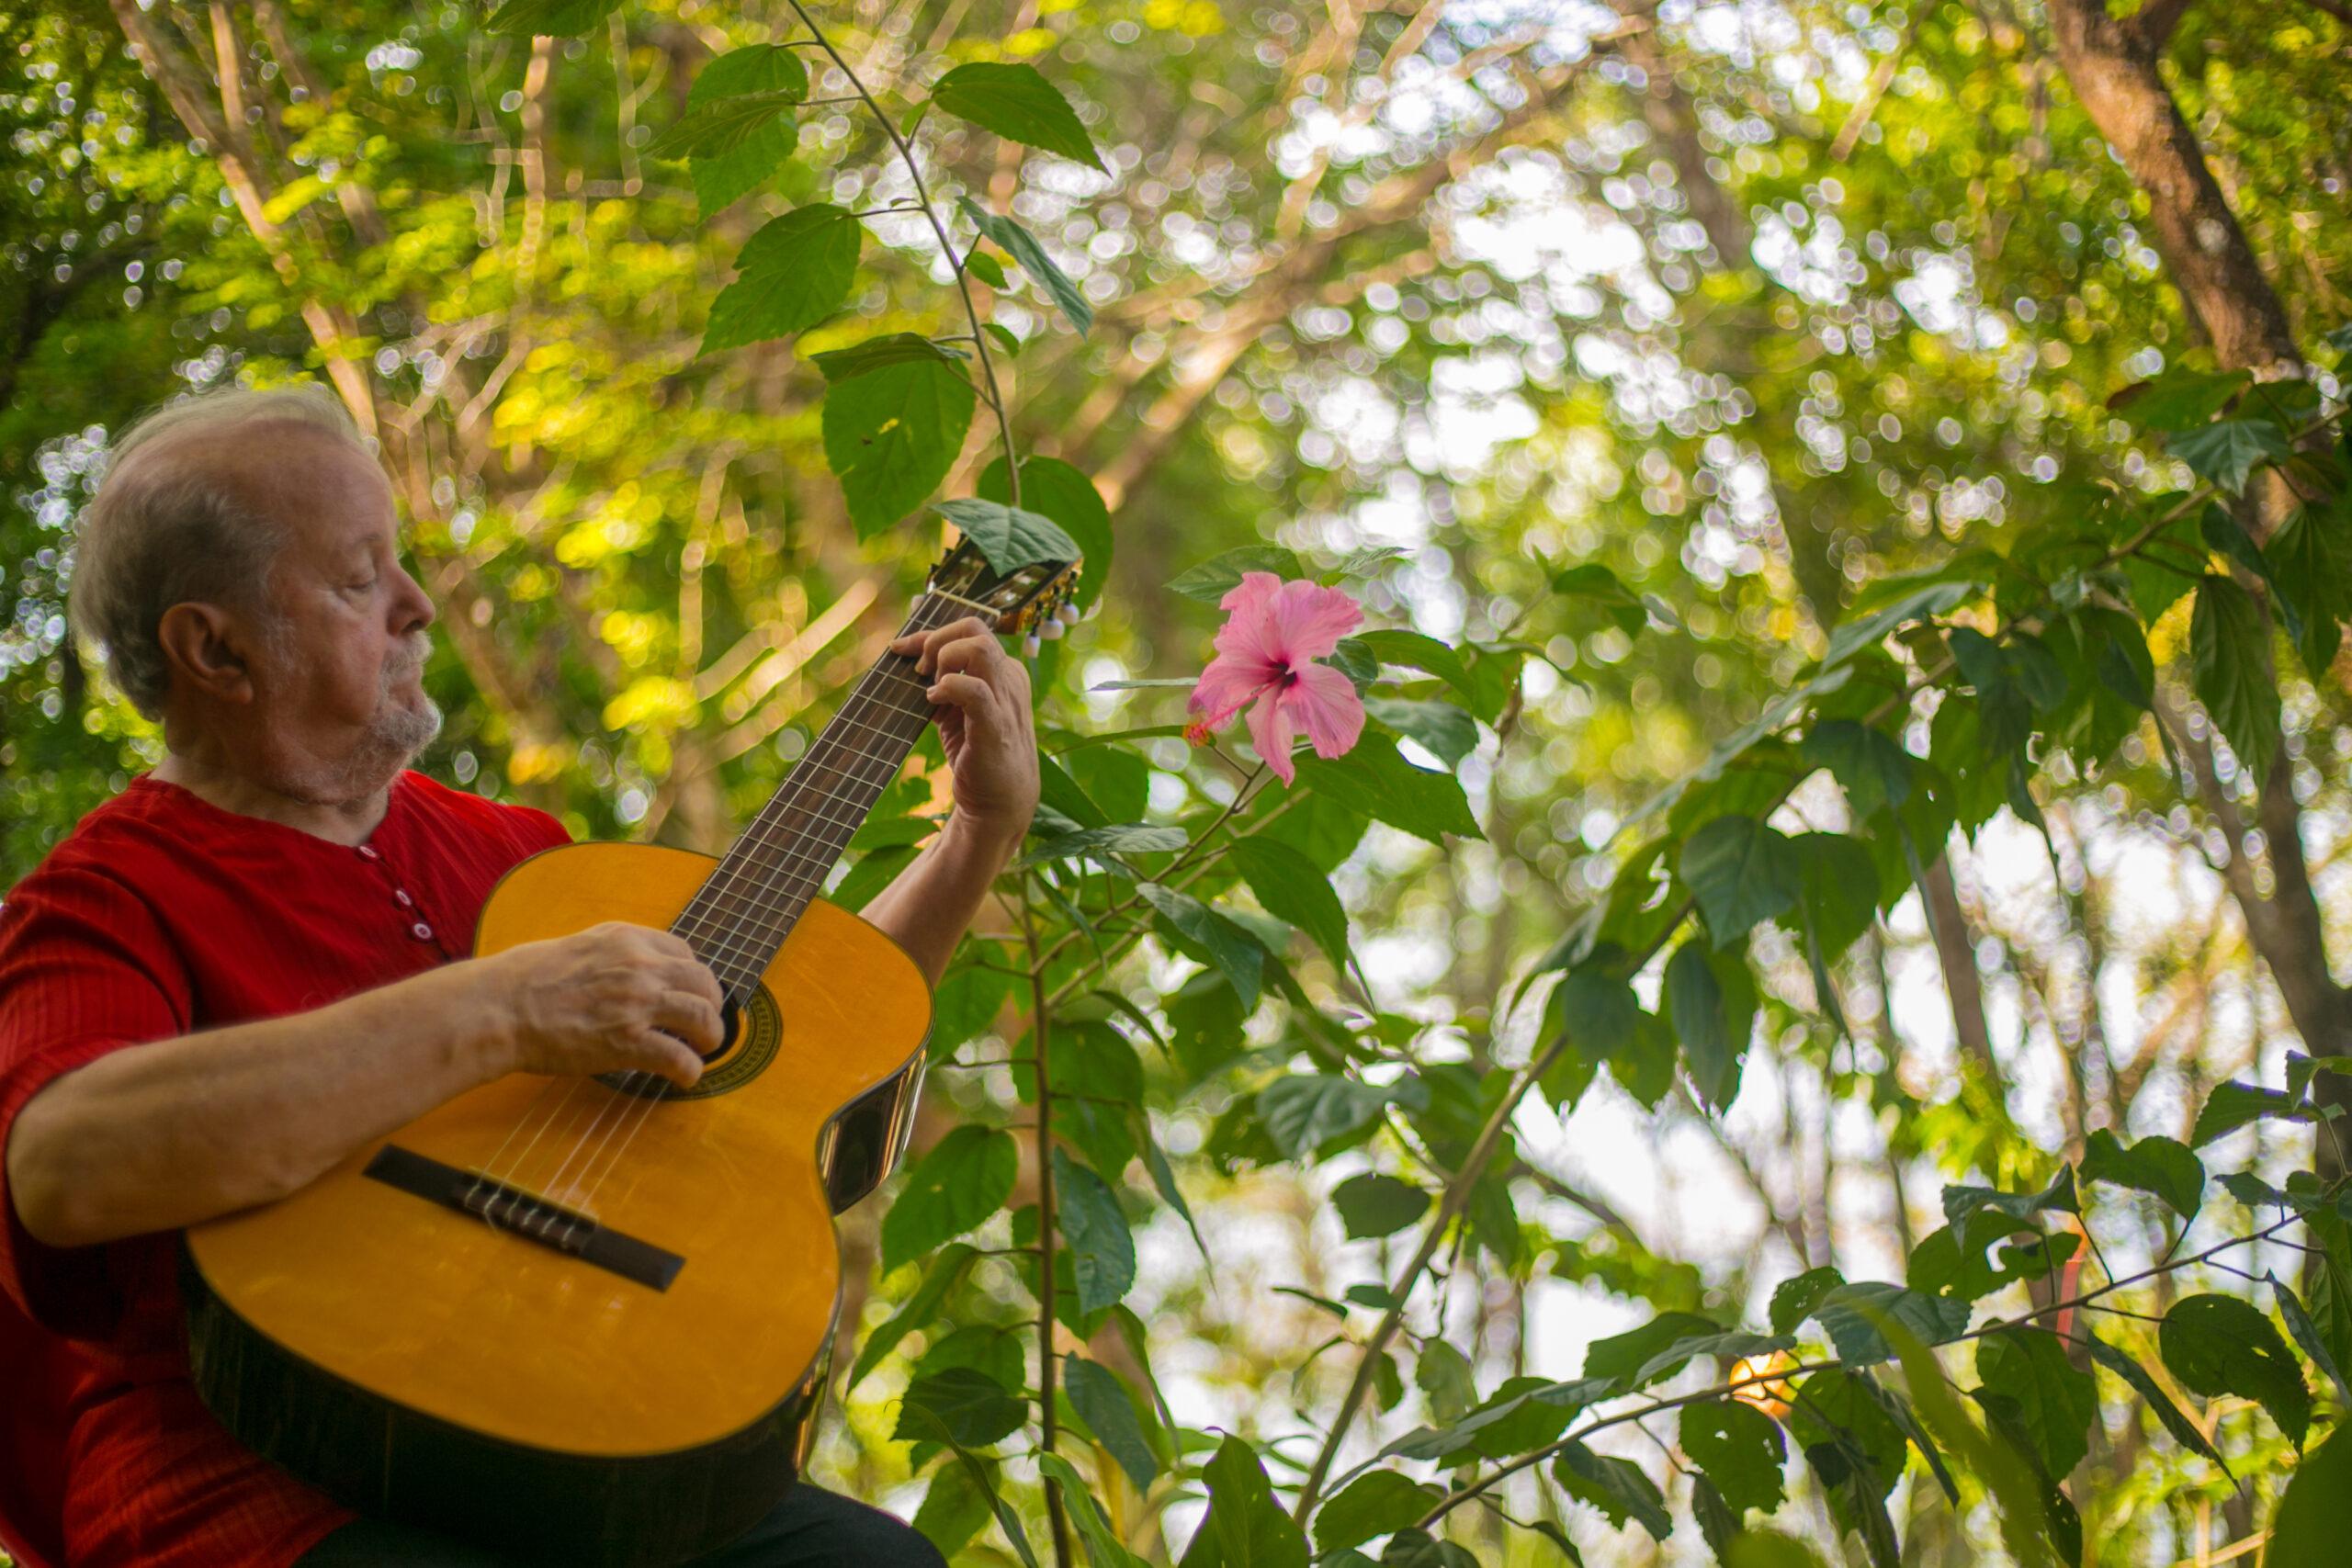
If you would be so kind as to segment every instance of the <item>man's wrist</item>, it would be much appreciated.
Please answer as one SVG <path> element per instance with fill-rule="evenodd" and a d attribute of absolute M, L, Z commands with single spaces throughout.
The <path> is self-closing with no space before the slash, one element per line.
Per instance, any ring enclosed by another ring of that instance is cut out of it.
<path fill-rule="evenodd" d="M 959 808 L 952 811 L 942 829 L 942 847 L 949 852 L 984 863 L 991 878 L 1012 861 L 1027 831 L 1029 818 L 1025 814 L 1016 821 L 967 812 Z"/>

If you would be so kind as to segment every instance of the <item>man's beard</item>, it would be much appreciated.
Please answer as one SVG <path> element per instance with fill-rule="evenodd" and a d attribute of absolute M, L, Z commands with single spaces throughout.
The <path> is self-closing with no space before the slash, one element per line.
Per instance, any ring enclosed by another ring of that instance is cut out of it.
<path fill-rule="evenodd" d="M 314 804 L 343 804 L 387 787 L 439 734 L 444 717 L 435 705 L 420 692 L 413 705 L 404 700 L 401 688 L 417 680 L 431 649 L 429 635 L 420 629 L 404 638 L 404 656 L 385 665 L 378 706 L 358 740 L 345 756 L 332 762 L 319 761 L 277 784 L 280 792 Z"/>

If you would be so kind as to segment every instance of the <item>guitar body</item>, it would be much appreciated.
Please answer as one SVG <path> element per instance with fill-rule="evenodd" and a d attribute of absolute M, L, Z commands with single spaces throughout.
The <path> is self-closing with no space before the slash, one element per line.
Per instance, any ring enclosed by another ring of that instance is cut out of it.
<path fill-rule="evenodd" d="M 195 1383 L 208 1406 L 248 1446 L 359 1510 L 459 1534 L 527 1558 L 618 1565 L 673 1563 L 718 1547 L 768 1513 L 797 1475 L 821 1393 L 840 1300 L 834 1213 L 873 1190 L 902 1151 L 922 1076 L 932 1005 L 921 971 L 898 945 L 854 915 L 822 901 L 808 903 L 696 1089 L 651 1097 L 614 1082 L 514 1075 L 463 1095 L 366 1148 L 290 1199 L 191 1229 L 184 1269 Z M 483 954 L 614 919 L 669 928 L 718 863 L 654 845 L 587 844 L 548 851 L 511 871 L 482 911 L 475 950 Z"/>

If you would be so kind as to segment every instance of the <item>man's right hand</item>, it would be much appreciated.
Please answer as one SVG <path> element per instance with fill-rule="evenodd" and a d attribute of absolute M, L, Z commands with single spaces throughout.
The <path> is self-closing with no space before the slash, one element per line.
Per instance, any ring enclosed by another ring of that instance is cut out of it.
<path fill-rule="evenodd" d="M 699 1079 L 705 1056 L 716 1055 L 723 1041 L 723 994 L 716 978 L 684 940 L 663 930 L 608 921 L 566 936 L 526 943 L 477 961 L 504 1028 L 500 1032 L 511 1050 L 510 1070 L 551 1076 L 582 1077 L 618 1071 L 651 1071 L 685 1089 Z"/>

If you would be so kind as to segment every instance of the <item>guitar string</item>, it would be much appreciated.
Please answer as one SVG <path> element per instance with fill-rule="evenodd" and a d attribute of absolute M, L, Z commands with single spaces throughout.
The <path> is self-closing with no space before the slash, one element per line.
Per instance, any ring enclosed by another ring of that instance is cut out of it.
<path fill-rule="evenodd" d="M 765 887 L 752 883 L 751 855 L 713 874 L 673 929 L 698 946 L 697 955 L 725 977 L 740 967 L 741 986 L 752 986 L 838 860 L 871 805 L 897 771 L 898 760 L 882 758 L 835 737 L 829 755 L 813 755 L 800 772 L 808 779 L 773 817 L 764 811 L 741 842 L 768 852 L 783 852 L 776 864 L 788 874 Z M 928 690 L 883 664 L 868 671 L 835 716 L 853 728 L 881 737 L 902 752 L 932 720 L 929 706 L 921 715 L 881 700 L 881 689 Z M 581 1134 L 541 1191 L 558 1201 L 564 1176 L 612 1107 L 643 1098 L 615 1162 L 663 1095 L 658 1085 L 651 1094 L 615 1094 Z M 626 1117 L 599 1139 L 571 1187 L 587 1180 L 605 1146 L 628 1121 Z M 920 607 L 899 635 L 918 635 L 946 623 L 931 619 L 929 604 Z M 517 1173 L 537 1144 L 563 1116 L 560 1102 L 514 1162 Z M 910 731 L 867 723 L 856 711 L 862 707 L 899 721 L 914 720 Z M 829 790 L 814 784 L 813 773 L 830 771 L 856 792 Z M 803 820 L 780 844 L 775 837 L 797 813 Z M 754 931 L 767 942 L 768 954 L 763 962 L 752 942 Z M 797 847 L 811 840 L 825 846 L 822 857 Z M 621 1080 L 639 1084 L 656 1075 L 632 1072 Z M 608 1161 L 589 1190 L 591 1199 L 612 1167 Z M 852 815 L 837 818 L 831 808 L 838 805 Z M 542 1227 L 551 1233 L 555 1221 L 549 1215 Z M 790 870 L 794 857 L 805 869 Z"/>
<path fill-rule="evenodd" d="M 625 1097 L 615 1095 L 611 1103 L 624 1108 L 623 1113 L 587 1153 L 579 1175 L 565 1188 L 560 1180 L 571 1162 L 569 1156 L 549 1184 L 550 1195 L 583 1214 L 647 1122 L 650 1120 L 660 1102 L 668 1097 L 666 1081 L 654 1081 L 649 1090 L 634 1093 L 642 1104 L 630 1106 Z M 903 756 L 903 748 L 911 744 L 932 720 L 931 711 L 927 709 L 919 715 L 909 710 L 893 710 L 899 720 L 913 719 L 913 728 L 902 734 L 895 730 L 885 731 Z M 876 795 L 895 773 L 899 762 L 870 753 L 859 753 L 860 763 L 879 765 L 881 777 L 864 781 L 866 788 Z M 823 870 L 828 873 L 846 841 L 845 838 L 842 843 L 831 846 L 831 859 L 823 863 Z M 854 819 L 846 823 L 825 818 L 834 828 L 847 826 L 853 835 L 858 823 Z M 602 1111 L 581 1140 L 583 1145 L 587 1135 L 593 1135 L 604 1118 Z M 577 1193 L 583 1183 L 587 1185 L 586 1192 L 575 1201 L 568 1196 L 557 1196 L 563 1192 Z M 619 1145 L 607 1156 L 604 1152 L 616 1134 L 620 1136 Z M 564 1244 L 569 1245 L 576 1235 L 576 1230 L 567 1229 Z M 817 890 L 813 887 L 791 896 L 805 898 Z M 864 682 L 855 694 L 868 701 L 874 700 L 863 691 Z M 545 1229 L 551 1232 L 554 1222 L 550 1216 Z M 576 1226 L 580 1221 L 566 1221 L 567 1226 Z M 874 673 L 888 675 L 888 671 L 876 670 Z M 817 879 L 816 886 L 821 886 L 821 875 Z M 772 949 L 767 962 L 774 962 Z M 750 983 L 756 985 L 756 975 Z M 913 684 L 901 680 L 900 684 Z M 653 1075 L 639 1075 L 649 1078 Z"/>

